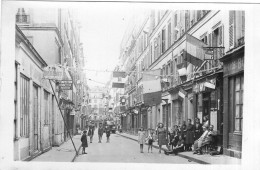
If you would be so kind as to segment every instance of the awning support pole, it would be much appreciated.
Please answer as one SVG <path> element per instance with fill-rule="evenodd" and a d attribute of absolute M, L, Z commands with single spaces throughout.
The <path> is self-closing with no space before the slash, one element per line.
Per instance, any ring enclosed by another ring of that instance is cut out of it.
<path fill-rule="evenodd" d="M 76 149 L 75 145 L 73 141 L 69 130 L 66 123 L 63 115 L 59 104 L 58 99 L 52 85 L 51 80 L 49 80 L 49 82 L 50 84 L 54 95 L 58 106 L 59 108 L 59 110 L 64 122 L 64 124 L 69 134 L 70 138 L 70 140 L 71 140 L 75 150 L 77 156 L 78 154 L 78 153 Z"/>

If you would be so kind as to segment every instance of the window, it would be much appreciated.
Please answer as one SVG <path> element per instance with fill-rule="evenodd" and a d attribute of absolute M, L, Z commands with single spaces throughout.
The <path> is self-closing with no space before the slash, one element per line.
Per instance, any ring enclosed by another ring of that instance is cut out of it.
<path fill-rule="evenodd" d="M 174 40 L 176 41 L 178 36 L 178 32 L 179 32 L 177 28 L 177 14 L 175 14 L 174 19 Z"/>
<path fill-rule="evenodd" d="M 234 47 L 234 25 L 235 11 L 229 11 L 229 44 L 230 48 Z"/>
<path fill-rule="evenodd" d="M 154 60 L 153 60 L 154 62 L 157 58 L 157 48 L 158 50 L 157 38 L 155 38 L 154 43 Z"/>
<path fill-rule="evenodd" d="M 244 84 L 244 80 L 243 76 L 240 75 L 235 78 L 235 109 L 235 131 L 238 132 L 242 132 L 243 126 L 243 92 Z"/>
<path fill-rule="evenodd" d="M 29 133 L 29 97 L 30 99 L 29 92 L 29 79 L 23 75 L 21 73 L 20 80 L 20 103 L 21 101 L 20 105 L 21 109 L 20 107 L 21 112 L 20 119 L 20 136 L 23 137 L 28 137 Z"/>
<path fill-rule="evenodd" d="M 162 53 L 164 53 L 166 49 L 166 34 L 165 36 L 166 32 L 165 27 L 162 31 Z"/>
<path fill-rule="evenodd" d="M 49 124 L 49 99 L 48 101 L 49 93 L 48 92 L 44 90 L 44 110 L 45 108 L 44 113 L 44 124 L 47 125 Z"/>
<path fill-rule="evenodd" d="M 197 20 L 198 22 L 201 18 L 201 10 L 197 10 Z"/>
<path fill-rule="evenodd" d="M 157 57 L 158 59 L 161 54 L 161 37 L 159 33 L 157 40 L 158 42 L 157 41 L 158 46 L 157 51 Z"/>
<path fill-rule="evenodd" d="M 245 35 L 245 11 L 242 11 L 242 37 L 246 36 Z"/>
<path fill-rule="evenodd" d="M 14 81 L 15 79 L 14 84 L 14 110 L 15 108 L 14 116 L 15 120 L 14 118 L 14 137 L 15 139 L 18 135 L 17 132 L 16 128 L 17 130 L 17 116 L 16 118 L 17 112 L 17 91 L 18 93 L 17 84 L 17 73 L 18 65 L 19 64 L 15 63 L 15 76 Z"/>
<path fill-rule="evenodd" d="M 171 45 L 171 22 L 169 22 L 168 25 L 168 49 Z"/>

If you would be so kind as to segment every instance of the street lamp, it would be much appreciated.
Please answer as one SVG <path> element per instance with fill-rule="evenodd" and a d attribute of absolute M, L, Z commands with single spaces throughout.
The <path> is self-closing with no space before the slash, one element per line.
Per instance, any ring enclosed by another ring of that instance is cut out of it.
<path fill-rule="evenodd" d="M 168 99 L 162 99 L 166 104 L 166 134 L 167 144 L 168 142 Z"/>

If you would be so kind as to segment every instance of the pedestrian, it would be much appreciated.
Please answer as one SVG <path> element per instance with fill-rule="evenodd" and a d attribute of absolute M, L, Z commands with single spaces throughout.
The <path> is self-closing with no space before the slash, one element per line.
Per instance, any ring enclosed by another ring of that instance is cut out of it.
<path fill-rule="evenodd" d="M 176 147 L 179 140 L 180 131 L 177 124 L 176 126 L 175 124 L 174 129 L 174 138 L 172 142 L 173 144 L 174 149 Z"/>
<path fill-rule="evenodd" d="M 88 132 L 85 130 L 84 129 L 83 134 L 81 138 L 82 146 L 82 154 L 88 154 L 85 152 L 85 148 L 88 147 L 87 137 L 86 133 Z"/>
<path fill-rule="evenodd" d="M 186 121 L 183 121 L 183 124 L 181 126 L 181 133 L 182 139 L 184 140 L 184 144 L 186 147 L 185 139 L 186 141 L 187 128 Z M 185 147 L 185 149 L 186 149 L 186 148 Z"/>
<path fill-rule="evenodd" d="M 188 119 L 187 131 L 186 135 L 185 144 L 186 145 L 185 148 L 186 151 L 192 151 L 192 147 L 191 149 L 193 142 L 194 144 L 194 129 L 195 129 L 193 124 L 191 123 L 191 119 Z"/>
<path fill-rule="evenodd" d="M 89 138 L 90 136 L 90 143 L 92 143 L 93 139 L 94 132 L 95 128 L 94 125 L 90 125 L 89 127 L 88 134 Z"/>
<path fill-rule="evenodd" d="M 208 126 L 203 126 L 203 131 L 204 131 L 200 138 L 194 142 L 194 153 L 192 154 L 197 154 L 201 155 L 202 153 L 201 147 L 204 145 L 209 132 Z"/>
<path fill-rule="evenodd" d="M 182 135 L 179 135 L 179 139 L 176 147 L 171 151 L 165 151 L 163 152 L 167 155 L 174 153 L 176 156 L 179 152 L 183 152 L 184 150 L 184 140 L 182 139 Z"/>
<path fill-rule="evenodd" d="M 102 138 L 104 131 L 102 124 L 100 122 L 98 130 L 99 143 L 101 143 Z"/>
<path fill-rule="evenodd" d="M 107 125 L 106 127 L 106 131 L 105 129 L 106 133 L 107 141 L 106 143 L 109 143 L 110 141 L 110 129 Z"/>
<path fill-rule="evenodd" d="M 203 117 L 203 126 L 209 126 L 209 115 L 207 115 Z"/>
<path fill-rule="evenodd" d="M 143 146 L 145 143 L 145 132 L 143 128 L 144 127 L 141 127 L 138 132 L 138 142 L 140 145 L 140 152 L 143 153 Z"/>
<path fill-rule="evenodd" d="M 194 136 L 195 136 L 194 140 L 197 141 L 195 140 L 199 139 L 203 132 L 203 130 L 202 126 L 200 122 L 200 120 L 201 119 L 197 118 L 195 120 L 195 132 Z"/>
<path fill-rule="evenodd" d="M 151 149 L 151 153 L 152 153 L 153 143 L 155 140 L 154 133 L 155 132 L 151 131 L 148 136 L 147 138 L 148 144 L 148 154 L 150 149 Z"/>
<path fill-rule="evenodd" d="M 163 123 L 159 123 L 158 127 L 156 131 L 158 138 L 159 152 L 160 153 L 161 153 L 162 145 L 166 145 L 168 147 L 166 135 L 166 129 L 162 126 L 164 126 Z"/>
<path fill-rule="evenodd" d="M 173 126 L 168 133 L 169 139 L 169 147 L 170 145 L 172 150 L 173 148 L 173 143 L 175 134 L 174 131 L 175 133 L 174 128 Z"/>

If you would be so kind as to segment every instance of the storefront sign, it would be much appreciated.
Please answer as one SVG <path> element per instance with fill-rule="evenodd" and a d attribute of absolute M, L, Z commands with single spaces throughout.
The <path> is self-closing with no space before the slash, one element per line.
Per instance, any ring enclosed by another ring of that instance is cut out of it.
<path fill-rule="evenodd" d="M 62 80 L 63 76 L 63 69 L 60 67 L 55 65 L 53 66 L 49 66 L 45 67 L 43 71 L 43 75 L 45 79 L 58 80 Z"/>
<path fill-rule="evenodd" d="M 235 73 L 240 71 L 244 69 L 244 58 L 240 57 L 242 58 L 238 58 L 234 60 L 231 60 L 233 61 L 226 63 L 228 64 L 224 64 L 224 75 L 227 75 Z"/>
<path fill-rule="evenodd" d="M 204 92 L 206 89 L 206 87 L 211 89 L 215 89 L 216 84 L 216 80 L 215 78 L 204 82 L 195 84 L 193 87 L 193 92 L 197 93 L 202 92 Z"/>
<path fill-rule="evenodd" d="M 61 90 L 72 90 L 73 89 L 73 85 L 72 80 L 68 80 L 64 81 L 60 81 L 59 80 L 58 85 L 60 89 Z"/>

